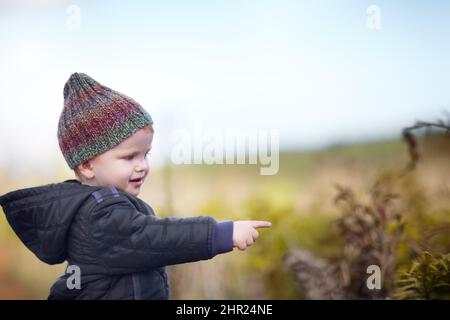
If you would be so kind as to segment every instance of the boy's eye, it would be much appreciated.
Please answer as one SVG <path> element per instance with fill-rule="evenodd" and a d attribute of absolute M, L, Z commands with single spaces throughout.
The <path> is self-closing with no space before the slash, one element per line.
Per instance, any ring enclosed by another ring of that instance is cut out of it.
<path fill-rule="evenodd" d="M 132 160 L 134 157 L 134 155 L 129 155 L 127 156 L 126 156 L 122 159 L 128 160 Z M 147 153 L 146 152 L 144 157 L 146 158 L 148 154 L 149 156 L 150 152 L 149 150 Z"/>

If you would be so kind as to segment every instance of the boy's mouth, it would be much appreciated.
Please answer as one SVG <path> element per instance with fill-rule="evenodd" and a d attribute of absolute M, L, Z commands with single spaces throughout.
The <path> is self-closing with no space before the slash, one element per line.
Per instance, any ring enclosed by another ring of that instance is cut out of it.
<path fill-rule="evenodd" d="M 132 186 L 137 187 L 139 187 L 143 182 L 143 178 L 136 178 L 138 179 L 134 179 L 130 180 L 130 181 L 132 185 Z"/>

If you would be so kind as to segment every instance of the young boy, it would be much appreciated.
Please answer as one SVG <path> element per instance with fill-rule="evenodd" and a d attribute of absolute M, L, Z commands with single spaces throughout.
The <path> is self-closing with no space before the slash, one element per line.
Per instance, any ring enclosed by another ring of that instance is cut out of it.
<path fill-rule="evenodd" d="M 154 132 L 150 115 L 133 99 L 100 84 L 85 74 L 74 72 L 64 86 L 64 107 L 58 124 L 58 139 L 61 150 L 70 168 L 74 170 L 77 178 L 58 183 L 13 191 L 0 197 L 0 202 L 9 223 L 23 243 L 41 260 L 49 264 L 68 262 L 67 272 L 56 280 L 50 290 L 49 299 L 169 299 L 169 285 L 164 266 L 209 259 L 218 254 L 229 252 L 235 247 L 243 250 L 252 245 L 258 236 L 257 228 L 271 226 L 270 222 L 260 221 L 229 221 L 219 222 L 208 216 L 184 218 L 158 218 L 150 206 L 137 197 L 149 171 L 147 156 L 151 149 Z M 79 283 L 75 278 L 78 274 Z"/>

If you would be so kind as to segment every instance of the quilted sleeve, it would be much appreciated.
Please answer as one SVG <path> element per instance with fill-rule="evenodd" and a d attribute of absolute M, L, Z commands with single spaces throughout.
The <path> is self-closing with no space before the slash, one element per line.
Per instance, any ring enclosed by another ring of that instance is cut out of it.
<path fill-rule="evenodd" d="M 103 197 L 94 207 L 90 216 L 90 236 L 94 254 L 108 271 L 113 274 L 135 272 L 157 267 L 209 259 L 220 253 L 232 251 L 232 243 L 233 221 L 217 222 L 214 218 L 207 216 L 200 216 L 188 218 L 162 218 L 140 212 L 125 195 L 116 193 L 110 196 Z"/>

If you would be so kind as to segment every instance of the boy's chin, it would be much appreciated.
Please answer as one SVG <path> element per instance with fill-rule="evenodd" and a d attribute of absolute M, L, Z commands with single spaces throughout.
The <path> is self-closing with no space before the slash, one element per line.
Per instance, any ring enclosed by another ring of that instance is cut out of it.
<path fill-rule="evenodd" d="M 138 190 L 129 189 L 131 190 L 127 190 L 126 192 L 134 196 L 138 196 L 140 192 L 139 188 Z"/>

